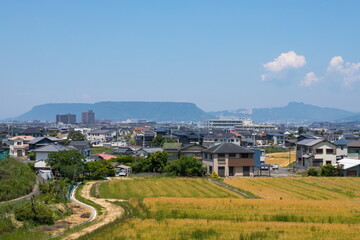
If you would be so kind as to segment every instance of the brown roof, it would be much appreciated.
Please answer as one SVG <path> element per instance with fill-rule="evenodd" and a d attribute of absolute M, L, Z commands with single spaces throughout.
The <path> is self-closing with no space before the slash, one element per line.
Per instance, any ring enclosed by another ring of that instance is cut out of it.
<path fill-rule="evenodd" d="M 29 136 L 16 136 L 8 139 L 11 141 L 15 141 L 13 140 L 21 139 L 25 141 L 30 141 L 35 139 L 35 137 Z"/>
<path fill-rule="evenodd" d="M 348 143 L 347 146 L 350 147 L 360 147 L 360 141 L 352 141 Z"/>

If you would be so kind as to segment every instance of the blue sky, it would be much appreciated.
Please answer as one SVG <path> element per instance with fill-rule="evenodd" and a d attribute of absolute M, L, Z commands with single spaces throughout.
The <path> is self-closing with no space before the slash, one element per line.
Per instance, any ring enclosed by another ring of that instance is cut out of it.
<path fill-rule="evenodd" d="M 284 106 L 290 101 L 300 101 L 321 106 L 335 107 L 359 112 L 360 90 L 360 13 L 360 1 L 209 1 L 135 1 L 9 1 L 1 0 L 0 5 L 0 67 L 1 93 L 0 118 L 16 116 L 39 104 L 54 102 L 143 101 L 180 101 L 193 102 L 206 111 L 244 108 Z"/>

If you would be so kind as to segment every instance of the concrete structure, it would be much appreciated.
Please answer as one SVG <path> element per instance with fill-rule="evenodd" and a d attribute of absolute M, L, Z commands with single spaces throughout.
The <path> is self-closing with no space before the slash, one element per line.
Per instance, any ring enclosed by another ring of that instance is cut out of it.
<path fill-rule="evenodd" d="M 296 155 L 297 163 L 303 167 L 307 168 L 312 167 L 319 167 L 322 165 L 329 164 L 336 165 L 336 146 L 332 143 L 325 139 L 306 139 L 297 143 L 296 151 Z"/>
<path fill-rule="evenodd" d="M 82 123 L 87 124 L 94 124 L 95 122 L 95 113 L 91 110 L 90 110 L 86 112 L 82 112 Z"/>
<path fill-rule="evenodd" d="M 235 129 L 235 126 L 240 125 L 252 125 L 252 121 L 250 119 L 246 118 L 222 118 L 220 119 L 212 119 L 204 121 L 204 123 L 203 127 L 207 129 Z"/>
<path fill-rule="evenodd" d="M 223 177 L 234 176 L 250 176 L 254 174 L 254 169 L 255 163 L 254 156 L 254 152 L 249 150 L 245 148 L 232 143 L 222 143 L 224 144 L 216 145 L 203 151 L 203 163 L 207 170 L 207 174 L 212 174 L 212 172 L 216 172 L 219 176 Z"/>
<path fill-rule="evenodd" d="M 69 114 L 57 114 L 56 117 L 56 121 L 57 125 L 58 123 L 69 124 L 76 124 L 76 115 L 74 114 L 67 113 Z"/>

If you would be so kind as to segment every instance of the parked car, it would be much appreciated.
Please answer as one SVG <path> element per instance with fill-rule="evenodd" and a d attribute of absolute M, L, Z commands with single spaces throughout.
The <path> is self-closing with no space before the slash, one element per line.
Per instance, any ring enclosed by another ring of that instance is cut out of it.
<path fill-rule="evenodd" d="M 271 170 L 269 169 L 273 166 L 272 165 L 266 164 L 262 164 L 260 167 L 261 170 Z"/>
<path fill-rule="evenodd" d="M 273 166 L 273 169 L 279 169 L 279 166 L 276 162 Z"/>

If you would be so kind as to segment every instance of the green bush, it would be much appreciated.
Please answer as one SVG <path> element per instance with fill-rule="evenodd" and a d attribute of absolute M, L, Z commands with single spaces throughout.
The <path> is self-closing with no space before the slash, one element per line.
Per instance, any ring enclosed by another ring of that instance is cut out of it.
<path fill-rule="evenodd" d="M 0 160 L 0 201 L 4 201 L 9 200 L 20 197 L 26 195 L 30 193 L 36 181 L 35 178 L 35 172 L 26 164 L 20 162 L 12 158 L 6 158 Z"/>
<path fill-rule="evenodd" d="M 313 168 L 309 168 L 307 172 L 307 175 L 310 176 L 318 176 L 319 175 L 319 171 L 317 169 Z"/>
<path fill-rule="evenodd" d="M 203 176 L 205 172 L 205 168 L 202 166 L 202 162 L 194 157 L 192 156 L 181 156 L 179 159 L 171 162 L 166 166 L 166 171 L 169 172 L 173 173 L 179 176 Z"/>
<path fill-rule="evenodd" d="M 45 205 L 32 200 L 30 203 L 23 204 L 22 206 L 18 207 L 15 211 L 15 216 L 18 221 L 31 221 L 37 224 L 47 224 L 49 225 L 54 224 L 54 218 L 53 213 L 51 209 Z"/>

